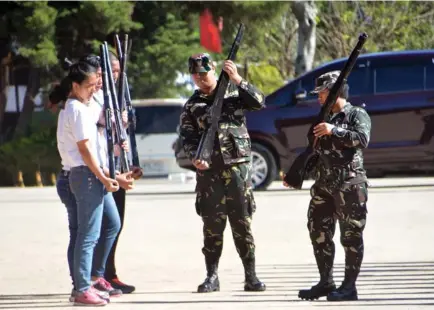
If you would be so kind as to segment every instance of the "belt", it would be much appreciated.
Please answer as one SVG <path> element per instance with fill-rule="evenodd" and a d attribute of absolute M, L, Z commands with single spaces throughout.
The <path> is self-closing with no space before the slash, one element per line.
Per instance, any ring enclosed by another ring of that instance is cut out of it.
<path fill-rule="evenodd" d="M 70 172 L 71 171 L 63 170 L 62 168 L 61 173 L 65 176 L 69 176 Z"/>

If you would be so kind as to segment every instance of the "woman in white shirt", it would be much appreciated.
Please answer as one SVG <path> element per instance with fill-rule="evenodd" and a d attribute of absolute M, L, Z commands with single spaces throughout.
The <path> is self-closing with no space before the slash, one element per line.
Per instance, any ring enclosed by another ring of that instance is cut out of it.
<path fill-rule="evenodd" d="M 77 220 L 77 207 L 75 198 L 70 189 L 69 180 L 70 167 L 65 164 L 65 159 L 63 138 L 64 116 L 63 107 L 70 91 L 70 83 L 69 79 L 64 79 L 50 94 L 49 99 L 52 106 L 60 106 L 61 110 L 59 114 L 57 133 L 57 142 L 59 153 L 62 159 L 63 170 L 58 174 L 56 185 L 58 194 L 61 200 L 65 205 L 67 210 L 70 233 L 70 240 L 68 248 L 68 263 L 72 280 L 73 288 L 70 299 L 72 303 L 75 298 L 75 285 L 73 277 L 73 257 L 78 225 Z M 94 254 L 92 273 L 92 283 L 97 292 L 102 298 L 107 299 L 111 296 L 118 296 L 122 294 L 122 290 L 113 288 L 108 281 L 105 281 L 103 274 L 107 262 L 107 255 L 110 250 L 106 245 L 104 241 L 99 241 L 95 249 Z M 95 122 L 104 120 L 103 106 L 98 100 L 97 95 L 101 96 L 102 80 L 101 75 L 100 58 L 95 55 L 87 55 L 79 60 L 85 62 L 96 68 L 98 80 L 95 89 L 96 93 L 93 96 L 93 100 L 89 103 L 89 107 L 93 109 L 92 115 L 95 117 Z M 123 190 L 131 189 L 132 180 L 127 180 L 128 174 L 117 174 L 116 179 Z M 104 135 L 100 136 L 100 145 L 105 149 L 106 138 Z M 120 155 L 120 150 L 116 144 L 114 151 L 116 157 Z M 64 67 L 68 70 L 72 63 L 68 62 Z M 127 116 L 124 114 L 124 122 L 127 122 Z M 103 224 L 102 231 L 106 228 Z M 135 177 L 134 170 L 132 176 Z M 99 128 L 100 133 L 101 135 L 101 128 Z"/>
<path fill-rule="evenodd" d="M 71 90 L 69 97 L 65 104 L 63 133 L 64 157 L 64 165 L 70 167 L 69 183 L 77 204 L 77 213 L 78 227 L 74 251 L 73 266 L 73 277 L 76 291 L 75 298 L 75 303 L 81 305 L 106 305 L 107 301 L 102 299 L 91 286 L 91 275 L 93 252 L 99 238 L 109 250 L 119 230 L 120 225 L 119 216 L 111 192 L 118 190 L 119 186 L 117 181 L 106 176 L 106 156 L 98 145 L 97 132 L 94 114 L 89 106 L 89 102 L 95 92 L 98 81 L 97 69 L 84 62 L 80 62 L 71 66 L 67 79 Z M 106 219 L 105 228 L 101 231 L 103 214 Z"/>

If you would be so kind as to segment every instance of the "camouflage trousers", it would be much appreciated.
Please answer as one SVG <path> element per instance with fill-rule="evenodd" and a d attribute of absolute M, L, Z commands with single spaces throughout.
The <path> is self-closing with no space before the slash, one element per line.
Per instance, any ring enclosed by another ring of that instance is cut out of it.
<path fill-rule="evenodd" d="M 340 231 L 340 241 L 345 251 L 345 276 L 350 278 L 355 281 L 359 273 L 363 258 L 364 252 L 363 232 L 366 224 L 367 208 L 366 204 L 368 196 L 366 183 L 351 185 L 344 190 L 332 191 L 315 183 L 311 189 L 311 199 L 308 211 L 308 222 L 307 224 L 314 252 L 321 278 L 321 280 L 332 279 L 333 264 L 335 253 L 335 246 L 333 240 L 337 221 L 339 221 Z"/>
<path fill-rule="evenodd" d="M 255 249 L 254 239 L 252 234 L 251 227 L 252 216 L 256 209 L 251 183 L 251 163 L 244 163 L 236 165 L 224 170 L 218 171 L 206 170 L 208 171 L 197 171 L 196 177 L 197 181 L 196 190 L 197 195 L 196 200 L 196 212 L 202 217 L 203 223 L 204 246 L 202 251 L 207 261 L 218 262 L 222 252 L 223 244 L 223 235 L 228 218 L 231 226 L 234 242 L 239 255 L 242 259 L 253 258 Z"/>

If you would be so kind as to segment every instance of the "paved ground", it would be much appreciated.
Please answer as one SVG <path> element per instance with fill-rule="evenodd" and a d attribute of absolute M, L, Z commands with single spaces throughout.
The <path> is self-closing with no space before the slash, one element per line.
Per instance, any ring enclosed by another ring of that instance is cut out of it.
<path fill-rule="evenodd" d="M 152 180 L 142 181 L 128 196 L 126 225 L 121 237 L 117 265 L 122 279 L 136 285 L 138 292 L 113 300 L 108 307 L 119 309 L 258 309 L 283 308 L 312 309 L 318 307 L 325 309 L 424 309 L 434 307 L 434 248 L 432 243 L 434 210 L 433 178 L 373 180 L 370 191 L 368 222 L 365 236 L 366 248 L 365 262 L 358 284 L 360 301 L 351 303 L 331 304 L 323 300 L 311 302 L 297 300 L 297 289 L 309 287 L 317 281 L 317 273 L 306 228 L 306 213 L 309 196 L 307 190 L 297 191 L 283 190 L 279 183 L 273 184 L 270 191 L 255 193 L 258 206 L 253 228 L 257 244 L 258 275 L 269 287 L 264 293 L 246 293 L 242 291 L 243 272 L 228 227 L 220 270 L 221 292 L 206 295 L 194 293 L 197 286 L 205 277 L 203 257 L 200 251 L 202 243 L 200 218 L 194 212 L 194 183 L 183 184 Z M 40 188 L 19 189 L 0 189 L 0 309 L 72 309 L 67 301 L 70 285 L 66 260 L 66 250 L 68 235 L 66 213 L 53 188 Z M 339 283 L 343 275 L 343 249 L 337 244 L 335 276 Z M 339 243 L 339 232 L 335 239 Z"/>

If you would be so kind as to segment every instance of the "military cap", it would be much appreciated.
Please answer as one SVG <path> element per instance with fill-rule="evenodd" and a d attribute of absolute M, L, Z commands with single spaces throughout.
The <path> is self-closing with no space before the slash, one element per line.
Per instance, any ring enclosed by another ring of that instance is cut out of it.
<path fill-rule="evenodd" d="M 310 94 L 317 94 L 321 91 L 327 89 L 331 89 L 331 88 L 337 80 L 341 72 L 338 70 L 334 71 L 333 71 L 325 73 L 318 77 L 315 81 L 315 86 L 314 90 L 311 91 Z"/>
<path fill-rule="evenodd" d="M 198 73 L 202 73 L 209 72 L 212 68 L 211 60 L 212 62 L 211 56 L 207 53 L 199 53 L 201 54 L 196 54 L 189 57 L 188 61 L 189 71 L 191 74 Z"/>

